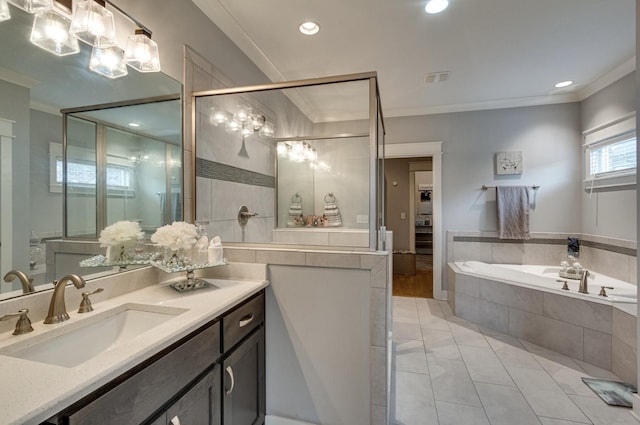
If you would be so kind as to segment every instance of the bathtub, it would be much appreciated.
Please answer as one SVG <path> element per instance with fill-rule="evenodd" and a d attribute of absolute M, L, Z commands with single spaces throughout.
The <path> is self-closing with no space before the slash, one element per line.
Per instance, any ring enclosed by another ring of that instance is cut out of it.
<path fill-rule="evenodd" d="M 490 264 L 477 261 L 454 262 L 460 272 L 478 277 L 529 288 L 542 290 L 548 292 L 561 293 L 570 297 L 585 298 L 601 303 L 637 303 L 637 286 L 590 270 L 588 281 L 589 294 L 583 294 L 578 292 L 579 281 L 559 277 L 560 266 L 530 265 Z M 615 289 L 606 289 L 607 297 L 598 296 L 601 286 L 611 287 Z M 561 289 L 565 280 L 569 287 L 568 291 Z"/>

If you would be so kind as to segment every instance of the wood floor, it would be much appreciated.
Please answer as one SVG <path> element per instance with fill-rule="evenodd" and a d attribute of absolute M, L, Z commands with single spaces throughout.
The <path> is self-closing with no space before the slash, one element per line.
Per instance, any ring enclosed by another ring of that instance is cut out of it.
<path fill-rule="evenodd" d="M 415 275 L 393 275 L 393 295 L 396 296 L 410 297 L 429 298 L 433 298 L 433 270 L 423 270 L 417 269 Z"/>

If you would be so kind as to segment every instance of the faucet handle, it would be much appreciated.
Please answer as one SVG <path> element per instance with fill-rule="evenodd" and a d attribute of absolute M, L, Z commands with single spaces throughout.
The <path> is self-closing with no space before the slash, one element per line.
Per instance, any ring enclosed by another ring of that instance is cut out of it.
<path fill-rule="evenodd" d="M 8 320 L 12 318 L 18 317 L 13 335 L 20 335 L 28 333 L 34 330 L 28 317 L 29 309 L 21 309 L 16 313 L 10 313 L 0 316 L 0 321 L 4 321 Z"/>
<path fill-rule="evenodd" d="M 601 285 L 601 289 L 599 293 L 599 296 L 606 297 L 608 297 L 608 295 L 605 290 L 605 289 L 609 289 L 611 290 L 615 289 L 614 287 L 602 286 Z"/>
<path fill-rule="evenodd" d="M 82 297 L 82 300 L 79 307 L 78 312 L 79 313 L 83 313 L 90 312 L 94 310 L 92 306 L 92 304 L 89 298 L 90 295 L 96 294 L 102 292 L 103 292 L 104 288 L 99 288 L 92 292 L 83 292 L 81 293 Z"/>

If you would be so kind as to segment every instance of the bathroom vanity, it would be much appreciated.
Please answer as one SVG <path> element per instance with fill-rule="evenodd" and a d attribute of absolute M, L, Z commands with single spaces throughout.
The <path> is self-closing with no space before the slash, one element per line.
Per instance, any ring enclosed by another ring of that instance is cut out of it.
<path fill-rule="evenodd" d="M 33 318 L 34 332 L 22 336 L 0 335 L 0 373 L 12 384 L 12 388 L 0 389 L 0 403 L 3 407 L 3 423 L 14 424 L 173 424 L 205 423 L 210 424 L 263 424 L 265 416 L 265 371 L 264 288 L 269 284 L 263 279 L 251 279 L 208 279 L 209 287 L 180 294 L 168 286 L 170 281 L 150 286 L 103 301 L 94 301 L 95 311 L 87 314 L 72 313 L 74 302 L 67 302 L 71 319 L 58 325 L 45 325 Z M 105 333 L 114 317 L 121 317 L 134 323 L 123 325 L 125 335 L 127 326 L 132 326 L 130 340 L 115 340 L 111 346 L 96 353 L 85 353 L 93 343 L 91 333 Z M 47 348 L 58 340 L 67 345 L 77 344 L 77 355 L 72 351 L 57 358 L 55 352 L 61 347 Z M 136 322 L 140 316 L 146 322 L 159 321 L 148 329 Z M 68 294 L 77 295 L 75 290 L 68 288 Z"/>

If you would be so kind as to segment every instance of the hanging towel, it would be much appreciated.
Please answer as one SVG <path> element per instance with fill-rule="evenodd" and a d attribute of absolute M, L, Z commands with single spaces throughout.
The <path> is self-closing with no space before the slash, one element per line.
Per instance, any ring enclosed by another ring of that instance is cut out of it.
<path fill-rule="evenodd" d="M 496 191 L 498 231 L 498 239 L 514 239 L 523 240 L 530 239 L 529 228 L 529 209 L 530 205 L 529 196 L 529 186 L 497 186 Z"/>
<path fill-rule="evenodd" d="M 342 225 L 341 214 L 339 209 L 336 204 L 336 199 L 333 193 L 329 192 L 324 198 L 324 214 L 323 221 L 326 217 L 328 227 L 336 227 Z"/>
<path fill-rule="evenodd" d="M 298 227 L 302 225 L 304 220 L 302 218 L 302 198 L 299 193 L 295 193 L 291 198 L 291 203 L 289 207 L 288 215 L 287 220 L 287 227 Z"/>

